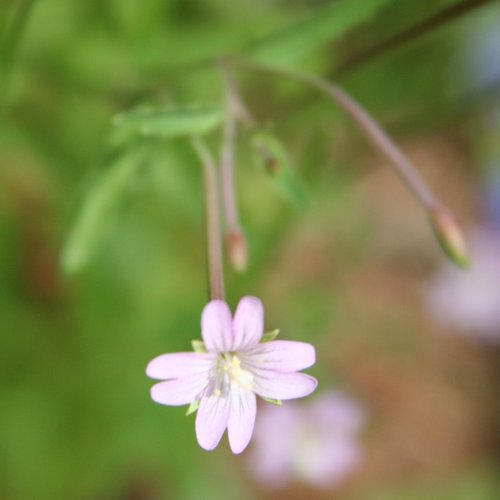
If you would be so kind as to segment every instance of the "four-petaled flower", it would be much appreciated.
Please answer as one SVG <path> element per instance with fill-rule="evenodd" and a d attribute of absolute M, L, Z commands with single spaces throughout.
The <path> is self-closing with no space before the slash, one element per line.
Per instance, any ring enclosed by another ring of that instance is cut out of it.
<path fill-rule="evenodd" d="M 232 453 L 241 453 L 247 446 L 252 436 L 256 414 L 256 395 L 275 402 L 307 396 L 318 386 L 315 378 L 297 371 L 310 367 L 315 361 L 315 350 L 311 344 L 293 341 L 270 341 L 262 343 L 264 315 L 261 300 L 248 296 L 241 299 L 233 319 L 228 304 L 221 300 L 213 300 L 206 305 L 202 313 L 201 328 L 205 352 L 191 352 L 164 354 L 157 357 L 148 364 L 146 372 L 149 377 L 162 380 L 151 388 L 151 398 L 160 404 L 175 405 L 191 404 L 191 408 L 197 408 L 196 433 L 199 445 L 206 450 L 213 450 L 218 444 L 226 428 Z"/>

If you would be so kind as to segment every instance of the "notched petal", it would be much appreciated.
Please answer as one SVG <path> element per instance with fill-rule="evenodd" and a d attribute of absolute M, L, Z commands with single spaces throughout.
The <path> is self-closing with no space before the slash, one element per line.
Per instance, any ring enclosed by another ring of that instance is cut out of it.
<path fill-rule="evenodd" d="M 312 393 L 317 387 L 317 381 L 314 377 L 301 373 L 288 373 L 276 372 L 269 370 L 254 370 L 254 389 L 257 394 L 263 398 L 286 400 L 304 397 Z"/>
<path fill-rule="evenodd" d="M 257 344 L 260 340 L 263 334 L 264 324 L 264 311 L 262 303 L 258 298 L 251 296 L 246 296 L 241 299 L 237 307 L 233 321 L 234 339 L 233 350 L 249 348 Z"/>
<path fill-rule="evenodd" d="M 229 415 L 230 406 L 228 398 L 216 396 L 209 396 L 201 399 L 196 418 L 195 427 L 197 439 L 200 446 L 205 450 L 210 451 L 216 448 L 227 426 Z"/>
<path fill-rule="evenodd" d="M 215 358 L 213 354 L 206 354 L 190 352 L 182 352 L 180 353 L 169 353 L 158 356 L 149 363 L 146 368 L 146 373 L 150 378 L 163 380 L 170 379 L 179 378 L 192 375 L 210 370 L 213 365 Z"/>
<path fill-rule="evenodd" d="M 208 380 L 206 376 L 200 375 L 196 375 L 179 379 L 169 380 L 155 384 L 151 389 L 151 398 L 156 402 L 160 404 L 174 406 L 179 406 L 191 403 L 197 399 L 207 386 Z"/>
<path fill-rule="evenodd" d="M 243 389 L 236 389 L 231 392 L 231 404 L 228 425 L 228 436 L 231 449 L 234 454 L 238 454 L 244 451 L 248 445 L 253 433 L 256 415 L 256 397 L 253 392 Z"/>
<path fill-rule="evenodd" d="M 227 304 L 221 300 L 213 300 L 206 305 L 202 312 L 201 323 L 202 337 L 206 348 L 208 352 L 229 352 L 232 348 L 233 343 L 232 322 L 231 313 Z"/>
<path fill-rule="evenodd" d="M 305 369 L 313 365 L 316 361 L 315 348 L 310 344 L 302 342 L 277 340 L 258 345 L 248 350 L 242 355 L 245 365 L 252 367 L 268 370 L 273 370 L 281 372 L 294 372 Z"/>

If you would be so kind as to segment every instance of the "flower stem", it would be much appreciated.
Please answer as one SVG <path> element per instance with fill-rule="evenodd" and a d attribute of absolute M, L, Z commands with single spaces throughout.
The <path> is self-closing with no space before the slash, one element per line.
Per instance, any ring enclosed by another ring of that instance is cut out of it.
<path fill-rule="evenodd" d="M 191 141 L 194 148 L 201 162 L 203 170 L 206 220 L 207 240 L 208 275 L 210 295 L 212 300 L 219 299 L 224 301 L 224 288 L 221 239 L 219 204 L 219 198 L 217 184 L 217 175 L 215 163 L 209 151 L 203 142 L 198 137 L 193 137 Z"/>
<path fill-rule="evenodd" d="M 220 164 L 221 168 L 221 182 L 224 218 L 226 223 L 226 242 L 228 254 L 233 267 L 239 271 L 243 271 L 247 265 L 247 251 L 246 240 L 239 219 L 234 178 L 234 150 L 236 134 L 236 121 L 238 117 L 249 126 L 254 124 L 253 118 L 241 100 L 235 83 L 232 76 L 226 66 L 221 62 L 220 71 L 224 86 L 225 98 L 225 106 L 223 130 L 223 139 Z"/>
<path fill-rule="evenodd" d="M 234 149 L 236 130 L 236 123 L 234 111 L 228 89 L 227 78 L 223 75 L 226 97 L 223 128 L 223 139 L 220 164 L 221 168 L 221 179 L 223 206 L 227 229 L 230 231 L 239 231 L 240 227 L 236 199 L 234 184 Z"/>
<path fill-rule="evenodd" d="M 368 112 L 342 89 L 338 86 L 312 74 L 287 68 L 270 66 L 241 59 L 236 57 L 233 62 L 246 64 L 257 69 L 283 75 L 304 83 L 327 95 L 347 113 L 375 146 L 385 155 L 401 178 L 425 209 L 429 210 L 437 205 L 435 197 L 414 166 L 408 158 Z"/>

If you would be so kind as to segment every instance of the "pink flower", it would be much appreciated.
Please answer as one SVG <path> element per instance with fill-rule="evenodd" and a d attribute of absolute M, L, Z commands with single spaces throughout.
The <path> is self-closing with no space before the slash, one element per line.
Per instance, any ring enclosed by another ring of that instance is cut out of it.
<path fill-rule="evenodd" d="M 427 309 L 434 320 L 459 332 L 481 341 L 492 342 L 500 342 L 500 232 L 486 227 L 480 227 L 470 231 L 471 261 L 471 267 L 464 271 L 456 269 L 449 265 L 445 265 L 434 274 L 427 284 L 425 291 L 425 298 Z"/>
<path fill-rule="evenodd" d="M 281 409 L 270 407 L 261 412 L 256 428 L 254 444 L 247 461 L 248 470 L 258 481 L 270 488 L 281 488 L 294 479 L 323 488 L 334 486 L 340 482 L 359 465 L 361 458 L 361 449 L 357 439 L 357 435 L 364 422 L 364 416 L 359 406 L 340 391 L 331 391 L 318 397 L 307 405 L 292 403 Z"/>
<path fill-rule="evenodd" d="M 313 365 L 315 361 L 315 351 L 313 346 L 307 343 L 288 341 L 270 341 L 262 343 L 264 315 L 261 300 L 249 296 L 241 299 L 233 319 L 228 304 L 220 300 L 213 300 L 205 306 L 200 320 L 205 352 L 192 352 L 165 354 L 158 356 L 148 364 L 146 372 L 149 377 L 162 380 L 151 388 L 151 398 L 158 403 L 173 406 L 189 404 L 198 411 L 196 418 L 196 434 L 199 445 L 206 450 L 214 450 L 227 427 L 230 446 L 233 453 L 241 453 L 247 446 L 252 436 L 256 415 L 256 395 L 272 401 L 304 397 L 313 392 L 317 385 L 316 378 L 297 372 Z"/>

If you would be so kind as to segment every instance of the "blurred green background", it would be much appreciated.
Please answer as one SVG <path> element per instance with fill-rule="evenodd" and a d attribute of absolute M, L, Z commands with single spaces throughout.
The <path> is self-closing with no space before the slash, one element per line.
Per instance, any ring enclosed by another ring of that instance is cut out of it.
<path fill-rule="evenodd" d="M 497 87 L 479 91 L 471 85 L 466 62 L 467 46 L 486 28 L 500 25 L 500 11 L 496 2 L 465 2 L 485 5 L 417 32 L 353 64 L 354 58 L 461 1 L 364 0 L 365 15 L 357 16 L 360 1 L 206 0 L 4 0 L 0 2 L 1 57 L 0 102 L 0 500 L 286 498 L 492 500 L 500 497 L 499 476 L 498 352 L 443 333 L 422 310 L 420 291 L 427 277 L 444 259 L 418 206 L 349 120 L 336 107 L 310 90 L 285 79 L 246 69 L 235 72 L 248 106 L 260 122 L 281 138 L 311 197 L 308 209 L 298 213 L 253 163 L 248 133 L 239 135 L 237 180 L 242 218 L 250 246 L 250 269 L 244 275 L 226 269 L 226 297 L 232 308 L 243 294 L 257 294 L 265 303 L 267 329 L 280 328 L 284 338 L 310 341 L 318 348 L 318 362 L 310 372 L 320 380 L 320 390 L 340 386 L 361 401 L 370 417 L 362 438 L 365 454 L 362 468 L 331 492 L 296 484 L 271 495 L 252 479 L 245 467 L 245 456 L 232 457 L 225 441 L 212 453 L 203 452 L 195 441 L 193 416 L 185 417 L 183 408 L 168 408 L 152 403 L 144 370 L 148 361 L 162 352 L 190 350 L 190 340 L 199 337 L 199 315 L 207 299 L 201 178 L 196 158 L 182 138 L 156 144 L 126 190 L 93 259 L 79 274 L 67 276 L 59 270 L 60 253 L 84 194 L 105 155 L 113 114 L 141 104 L 221 104 L 223 95 L 216 69 L 203 61 L 215 55 L 242 51 L 253 42 L 312 18 L 318 10 L 335 3 L 347 18 L 324 40 L 301 41 L 296 65 L 337 80 L 369 109 L 401 144 L 437 193 L 466 225 L 481 217 L 476 188 L 484 174 L 481 161 L 486 149 L 481 114 L 500 99 Z M 220 141 L 218 132 L 207 136 L 214 153 Z"/>

